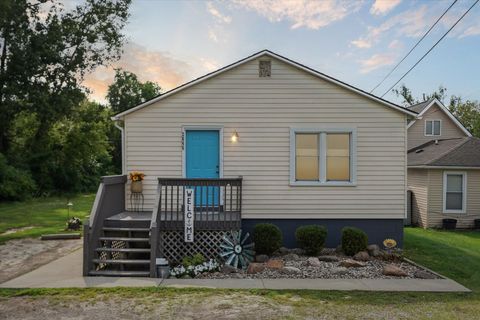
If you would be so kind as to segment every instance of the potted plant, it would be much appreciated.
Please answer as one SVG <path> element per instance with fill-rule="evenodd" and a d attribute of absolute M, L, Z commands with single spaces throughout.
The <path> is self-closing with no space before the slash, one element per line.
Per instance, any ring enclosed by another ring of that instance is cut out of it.
<path fill-rule="evenodd" d="M 143 186 L 142 182 L 145 176 L 145 174 L 141 172 L 135 171 L 134 171 L 129 174 L 129 177 L 131 181 L 131 192 L 134 193 L 141 193 L 143 190 Z"/>

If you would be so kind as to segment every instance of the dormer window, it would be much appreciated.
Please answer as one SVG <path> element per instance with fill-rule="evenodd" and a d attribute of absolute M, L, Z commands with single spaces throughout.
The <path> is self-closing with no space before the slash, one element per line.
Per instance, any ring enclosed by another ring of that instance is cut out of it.
<path fill-rule="evenodd" d="M 426 120 L 425 123 L 425 136 L 440 136 L 441 134 L 441 120 Z"/>

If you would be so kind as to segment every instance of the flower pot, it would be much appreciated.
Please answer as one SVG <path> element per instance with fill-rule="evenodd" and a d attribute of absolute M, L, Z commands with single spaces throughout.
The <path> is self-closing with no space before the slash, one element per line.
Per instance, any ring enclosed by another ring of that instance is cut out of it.
<path fill-rule="evenodd" d="M 142 193 L 143 189 L 143 186 L 142 181 L 132 181 L 131 184 L 131 192 L 134 193 Z"/>
<path fill-rule="evenodd" d="M 447 230 L 452 230 L 456 229 L 457 220 L 455 219 L 444 219 L 442 220 L 443 224 L 443 228 Z"/>

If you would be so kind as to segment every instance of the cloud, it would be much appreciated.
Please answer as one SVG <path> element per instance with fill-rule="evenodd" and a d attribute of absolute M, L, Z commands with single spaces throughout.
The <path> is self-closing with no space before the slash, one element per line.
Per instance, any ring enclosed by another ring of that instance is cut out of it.
<path fill-rule="evenodd" d="M 359 48 L 370 48 L 376 43 L 380 41 L 381 37 L 386 34 L 397 37 L 403 36 L 410 37 L 418 37 L 422 35 L 433 22 L 434 17 L 428 10 L 427 6 L 420 6 L 422 7 L 408 10 L 394 16 L 383 23 L 376 27 L 368 26 L 367 34 L 351 42 L 353 44 Z"/>
<path fill-rule="evenodd" d="M 363 3 L 362 1 L 326 0 L 319 1 L 297 0 L 234 0 L 234 3 L 239 7 L 254 11 L 265 17 L 272 22 L 278 22 L 286 20 L 292 23 L 291 28 L 294 29 L 304 27 L 310 29 L 319 29 L 344 18 L 350 14 L 357 11 Z"/>
<path fill-rule="evenodd" d="M 375 54 L 369 58 L 368 59 L 360 60 L 361 67 L 360 72 L 364 74 L 380 68 L 386 66 L 391 65 L 395 62 L 396 58 L 394 54 L 390 53 L 385 53 L 383 54 Z"/>
<path fill-rule="evenodd" d="M 370 13 L 374 15 L 384 15 L 389 12 L 399 4 L 400 4 L 401 0 L 376 0 L 372 6 L 370 10 Z"/>
<path fill-rule="evenodd" d="M 208 71 L 208 67 L 200 61 L 196 72 L 189 63 L 172 57 L 168 52 L 151 51 L 144 47 L 134 43 L 127 43 L 124 48 L 124 52 L 121 59 L 108 67 L 99 67 L 92 73 L 86 76 L 83 85 L 92 91 L 90 97 L 97 101 L 104 102 L 108 87 L 113 81 L 115 72 L 113 68 L 120 68 L 135 73 L 141 81 L 152 81 L 157 83 L 161 86 L 163 90 L 169 90 L 185 82 L 193 77 L 193 74 Z"/>
<path fill-rule="evenodd" d="M 401 41 L 397 40 L 394 40 L 389 43 L 388 48 L 394 50 L 399 50 L 403 48 L 403 43 Z"/>
<path fill-rule="evenodd" d="M 218 37 L 215 31 L 211 28 L 209 28 L 208 35 L 209 39 L 215 42 L 219 42 Z"/>
<path fill-rule="evenodd" d="M 461 35 L 460 34 L 460 38 L 463 38 L 469 36 L 475 36 L 480 35 L 480 24 L 476 24 L 478 25 L 473 25 L 465 29 Z"/>
<path fill-rule="evenodd" d="M 355 46 L 359 48 L 370 48 L 372 45 L 373 44 L 369 41 L 365 39 L 359 38 L 359 39 L 351 41 L 351 43 Z"/>
<path fill-rule="evenodd" d="M 206 7 L 207 5 L 207 10 L 210 14 L 216 18 L 218 22 L 229 24 L 232 20 L 233 19 L 229 16 L 224 15 L 216 8 L 215 7 L 212 2 L 207 2 Z"/>

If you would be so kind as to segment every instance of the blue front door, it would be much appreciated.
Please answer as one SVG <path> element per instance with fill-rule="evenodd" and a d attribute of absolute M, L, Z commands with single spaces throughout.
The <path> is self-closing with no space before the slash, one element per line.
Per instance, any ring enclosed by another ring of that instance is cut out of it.
<path fill-rule="evenodd" d="M 220 167 L 219 142 L 219 130 L 186 130 L 186 178 L 219 178 Z M 195 196 L 195 202 L 197 206 L 218 206 L 219 200 L 219 187 L 209 187 L 211 188 L 201 187 L 202 191 L 198 187 Z"/>

